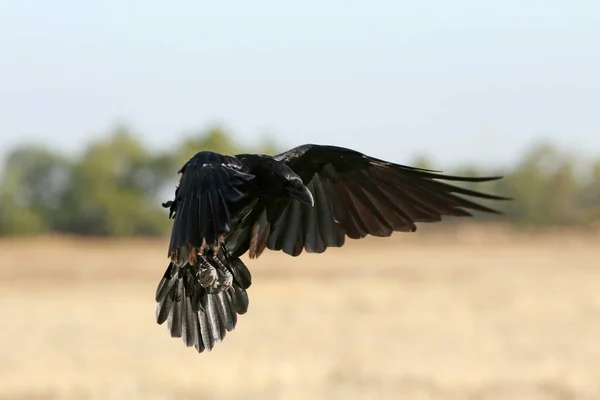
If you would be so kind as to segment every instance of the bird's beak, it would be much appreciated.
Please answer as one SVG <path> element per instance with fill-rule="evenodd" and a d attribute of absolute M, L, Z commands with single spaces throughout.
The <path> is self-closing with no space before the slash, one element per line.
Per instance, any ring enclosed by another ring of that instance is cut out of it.
<path fill-rule="evenodd" d="M 304 204 L 308 205 L 313 208 L 314 204 L 314 198 L 312 194 L 308 188 L 304 184 L 300 183 L 293 186 L 291 190 L 291 197 L 299 201 Z"/>

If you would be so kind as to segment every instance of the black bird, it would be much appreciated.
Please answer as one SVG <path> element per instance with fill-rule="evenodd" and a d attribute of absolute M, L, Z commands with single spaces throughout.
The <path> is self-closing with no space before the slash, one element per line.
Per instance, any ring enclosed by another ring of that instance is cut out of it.
<path fill-rule="evenodd" d="M 259 257 L 265 249 L 280 250 L 292 256 L 298 256 L 304 250 L 310 253 L 322 253 L 329 247 L 342 247 L 346 238 L 357 239 L 370 235 L 388 238 L 393 232 L 415 232 L 416 222 L 439 222 L 443 216 L 471 216 L 470 210 L 500 214 L 496 211 L 464 197 L 499 200 L 509 199 L 462 188 L 441 181 L 470 182 L 483 182 L 495 180 L 502 177 L 462 177 L 446 175 L 434 171 L 390 163 L 346 148 L 307 144 L 274 156 L 255 154 L 223 155 L 208 151 L 197 152 L 180 170 L 181 176 L 174 200 L 162 204 L 170 210 L 169 218 L 174 218 L 168 254 L 170 263 L 156 291 L 156 317 L 159 325 L 168 320 L 168 329 L 172 337 L 181 337 L 187 346 L 195 346 L 198 352 L 209 350 L 236 326 L 238 314 L 244 314 L 248 308 L 247 288 L 251 285 L 251 274 L 239 257 L 248 251 L 250 259 Z"/>

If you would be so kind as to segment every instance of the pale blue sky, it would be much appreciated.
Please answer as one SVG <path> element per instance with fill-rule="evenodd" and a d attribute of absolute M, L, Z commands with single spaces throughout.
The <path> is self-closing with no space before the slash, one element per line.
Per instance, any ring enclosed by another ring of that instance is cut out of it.
<path fill-rule="evenodd" d="M 291 146 L 307 142 L 335 144 L 357 149 L 369 154 L 401 162 L 425 152 L 443 165 L 467 162 L 506 164 L 517 158 L 532 143 L 544 137 L 591 155 L 600 155 L 600 1 L 378 1 L 306 0 L 294 3 L 274 0 L 234 1 L 54 1 L 0 0 L 0 154 L 21 141 L 55 142 L 66 151 L 78 151 L 90 138 L 97 138 L 121 120 L 135 128 L 153 148 L 174 146 L 191 130 L 215 122 L 224 122 L 240 140 L 254 141 L 265 133 L 277 134 L 282 145 Z"/>

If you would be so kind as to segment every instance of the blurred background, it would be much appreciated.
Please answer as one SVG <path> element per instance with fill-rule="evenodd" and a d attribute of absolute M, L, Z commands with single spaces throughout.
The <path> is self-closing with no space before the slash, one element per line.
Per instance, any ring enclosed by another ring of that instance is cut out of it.
<path fill-rule="evenodd" d="M 295 4 L 265 0 L 251 2 L 133 1 L 128 2 L 22 1 L 0 1 L 0 312 L 4 320 L 0 335 L 0 399 L 512 399 L 600 399 L 600 73 L 600 4 L 590 1 L 418 2 L 309 0 Z M 273 252 L 247 263 L 253 274 L 249 312 L 211 353 L 197 354 L 154 322 L 154 290 L 165 269 L 170 221 L 160 203 L 172 198 L 181 165 L 197 151 L 276 153 L 304 143 L 335 144 L 394 162 L 465 175 L 503 174 L 505 179 L 471 187 L 516 199 L 510 203 L 492 204 L 506 213 L 500 217 L 483 216 L 420 226 L 416 233 L 348 242 L 343 248 L 294 258 Z"/>

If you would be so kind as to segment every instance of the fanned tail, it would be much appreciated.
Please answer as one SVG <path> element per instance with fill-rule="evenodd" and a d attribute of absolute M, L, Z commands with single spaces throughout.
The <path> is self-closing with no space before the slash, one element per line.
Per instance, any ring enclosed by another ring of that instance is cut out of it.
<path fill-rule="evenodd" d="M 222 247 L 217 257 L 199 257 L 196 264 L 186 263 L 178 267 L 174 262 L 170 263 L 156 290 L 156 299 L 157 303 L 156 314 L 157 323 L 162 324 L 166 321 L 171 337 L 181 338 L 188 347 L 194 346 L 199 353 L 212 350 L 215 344 L 222 341 L 228 333 L 236 328 L 238 316 L 247 312 L 249 302 L 246 290 L 251 286 L 251 274 L 240 258 L 228 258 Z"/>

